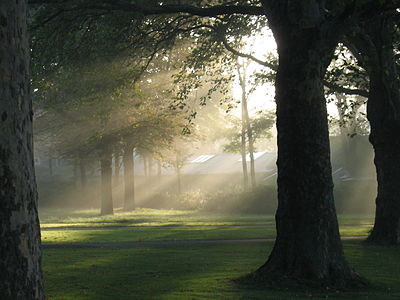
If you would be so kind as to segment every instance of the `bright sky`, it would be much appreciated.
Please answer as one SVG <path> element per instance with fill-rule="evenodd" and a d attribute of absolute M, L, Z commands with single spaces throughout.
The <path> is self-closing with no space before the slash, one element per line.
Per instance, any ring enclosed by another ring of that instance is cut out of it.
<path fill-rule="evenodd" d="M 250 53 L 255 57 L 261 60 L 265 60 L 265 55 L 271 53 L 277 56 L 276 44 L 271 31 L 266 27 L 263 32 L 247 39 L 247 44 L 241 52 L 248 54 Z M 276 106 L 274 100 L 275 94 L 274 83 L 270 83 L 258 87 L 248 98 L 248 105 L 250 116 L 260 110 L 275 110 Z M 239 84 L 239 80 L 237 79 L 233 87 L 233 97 L 240 102 L 242 90 Z M 262 66 L 255 62 L 251 62 L 248 72 L 248 76 L 266 67 Z M 336 105 L 332 102 L 327 104 L 327 109 L 330 116 L 337 117 L 338 114 Z M 240 104 L 233 112 L 239 118 L 241 114 Z M 249 89 L 250 85 L 248 85 Z"/>
<path fill-rule="evenodd" d="M 265 55 L 271 53 L 276 53 L 276 44 L 271 32 L 267 27 L 261 34 L 248 38 L 246 47 L 241 51 L 244 53 L 250 53 L 255 57 L 261 60 L 265 60 Z M 248 98 L 248 106 L 250 115 L 261 110 L 275 110 L 276 106 L 274 100 L 275 92 L 273 84 L 266 84 L 258 87 Z M 252 74 L 266 67 L 262 66 L 255 62 L 251 62 L 248 69 L 248 78 Z M 242 90 L 237 79 L 233 89 L 233 97 L 240 102 Z M 235 115 L 240 116 L 240 104 L 233 112 Z M 248 89 L 252 86 L 248 85 Z"/>

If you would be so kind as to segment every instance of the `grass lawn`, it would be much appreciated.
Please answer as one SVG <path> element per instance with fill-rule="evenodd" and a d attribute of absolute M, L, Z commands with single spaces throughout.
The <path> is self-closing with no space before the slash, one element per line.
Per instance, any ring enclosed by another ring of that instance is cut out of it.
<path fill-rule="evenodd" d="M 346 256 L 356 270 L 369 279 L 373 288 L 357 291 L 347 292 L 304 290 L 288 291 L 262 287 L 240 285 L 231 280 L 244 275 L 254 270 L 265 262 L 273 244 L 272 242 L 201 245 L 189 245 L 154 247 L 115 248 L 43 249 L 43 264 L 45 279 L 45 288 L 48 299 L 64 300 L 173 299 L 328 299 L 400 299 L 400 253 L 397 248 L 366 247 L 359 241 L 344 241 Z M 41 212 L 42 227 L 53 229 L 41 231 L 44 244 L 93 243 L 148 241 L 267 238 L 275 236 L 273 216 L 221 214 L 188 211 L 164 211 L 140 209 L 132 213 L 118 213 L 113 216 L 99 217 L 96 211 L 75 212 L 67 216 L 61 213 L 46 211 Z M 351 236 L 366 235 L 372 222 L 372 217 L 352 216 L 339 217 L 342 235 Z M 68 230 L 54 229 L 58 226 L 65 226 Z M 258 225 L 256 226 L 236 226 L 230 227 L 226 225 Z M 71 228 L 78 226 L 84 229 Z"/>
<path fill-rule="evenodd" d="M 69 211 L 64 210 L 44 209 L 40 210 L 40 218 L 42 228 L 65 226 L 93 227 L 116 226 L 184 226 L 209 225 L 234 225 L 257 224 L 262 225 L 274 223 L 274 216 L 270 215 L 246 214 L 238 214 L 218 213 L 194 211 L 162 210 L 140 208 L 132 212 L 124 212 L 117 208 L 114 215 L 102 216 L 99 215 L 99 210 L 92 209 L 90 210 L 73 210 Z"/>
<path fill-rule="evenodd" d="M 274 215 L 248 214 L 220 213 L 195 211 L 161 210 L 140 208 L 132 212 L 124 212 L 117 208 L 114 215 L 104 216 L 99 216 L 99 209 L 77 210 L 55 209 L 39 209 L 40 219 L 42 228 L 60 227 L 80 227 L 129 226 L 176 226 L 217 225 L 270 225 L 274 224 Z M 347 215 L 343 216 L 339 216 L 339 223 L 346 225 L 369 225 L 373 224 L 373 216 L 355 215 Z"/>
<path fill-rule="evenodd" d="M 145 241 L 206 240 L 223 239 L 251 239 L 274 238 L 276 233 L 273 216 L 267 215 L 234 214 L 209 213 L 193 211 L 184 211 L 144 209 L 140 209 L 130 213 L 118 212 L 112 216 L 99 216 L 96 210 L 79 211 L 65 212 L 48 210 L 41 213 L 42 235 L 43 244 L 88 243 L 134 242 Z M 350 216 L 343 216 L 339 218 L 341 225 L 340 229 L 342 236 L 366 236 L 371 227 L 369 225 L 372 221 L 370 217 Z"/>
<path fill-rule="evenodd" d="M 265 260 L 272 246 L 270 242 L 263 243 L 222 245 L 167 247 L 148 247 L 116 249 L 79 249 L 45 250 L 43 256 L 45 280 L 45 288 L 48 299 L 71 300 L 89 299 L 93 300 L 160 299 L 301 299 L 400 299 L 400 284 L 399 269 L 400 255 L 397 249 L 390 249 L 362 246 L 360 242 L 348 241 L 344 243 L 347 257 L 356 269 L 370 280 L 373 287 L 366 290 L 347 292 L 304 290 L 289 291 L 269 289 L 258 286 L 244 286 L 234 283 L 231 279 L 244 275 L 260 266 Z"/>

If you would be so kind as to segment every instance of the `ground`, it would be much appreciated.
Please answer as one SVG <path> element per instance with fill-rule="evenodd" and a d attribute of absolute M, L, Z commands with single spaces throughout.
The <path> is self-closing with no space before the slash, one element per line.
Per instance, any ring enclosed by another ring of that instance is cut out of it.
<path fill-rule="evenodd" d="M 359 239 L 366 236 L 373 220 L 371 216 L 340 216 L 342 235 L 358 238 L 344 241 L 346 256 L 354 267 L 371 281 L 372 287 L 366 290 L 347 292 L 305 290 L 301 289 L 293 291 L 279 290 L 269 287 L 243 285 L 234 280 L 253 271 L 265 261 L 273 244 L 274 229 L 272 216 L 201 213 L 192 211 L 163 211 L 142 209 L 130 214 L 121 213 L 108 217 L 97 217 L 95 211 L 68 212 L 68 214 L 42 210 L 41 217 L 43 246 L 48 247 L 68 247 L 72 245 L 78 248 L 45 248 L 43 252 L 43 260 L 45 279 L 45 288 L 48 299 L 58 300 L 147 299 L 327 299 L 398 299 L 400 295 L 400 254 L 396 248 L 365 247 Z M 151 246 L 137 242 L 157 242 Z M 219 240 L 241 240 L 223 243 Z M 97 247 L 93 248 L 85 247 L 88 243 Z"/>

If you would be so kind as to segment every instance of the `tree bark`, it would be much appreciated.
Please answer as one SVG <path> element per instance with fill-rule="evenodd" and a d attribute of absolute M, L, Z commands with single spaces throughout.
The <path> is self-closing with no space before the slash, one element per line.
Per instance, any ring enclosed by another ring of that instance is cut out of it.
<path fill-rule="evenodd" d="M 244 119 L 242 118 L 241 138 L 241 152 L 242 164 L 243 180 L 243 184 L 244 190 L 248 190 L 248 182 L 249 182 L 248 178 L 248 174 L 246 156 L 246 132 L 245 128 Z"/>
<path fill-rule="evenodd" d="M 263 1 L 268 10 L 270 25 L 278 44 L 279 64 L 275 85 L 276 89 L 278 144 L 278 208 L 276 216 L 277 237 L 272 251 L 266 263 L 257 270 L 254 275 L 258 280 L 290 282 L 340 288 L 346 288 L 363 283 L 358 274 L 354 272 L 345 259 L 339 234 L 337 219 L 334 205 L 326 105 L 323 90 L 323 79 L 339 37 L 334 33 L 330 24 L 324 24 L 323 8 L 317 1 L 294 1 L 290 3 Z"/>
<path fill-rule="evenodd" d="M 147 155 L 143 154 L 142 157 L 143 161 L 144 173 L 145 179 L 146 177 L 146 180 L 149 175 L 148 162 L 147 164 L 148 160 Z"/>
<path fill-rule="evenodd" d="M 120 182 L 120 157 L 119 153 L 115 153 L 117 154 L 114 154 L 114 180 L 114 186 L 118 186 Z"/>
<path fill-rule="evenodd" d="M 87 180 L 86 163 L 85 159 L 82 154 L 79 159 L 80 178 L 81 184 L 81 188 L 84 193 L 85 193 L 87 186 Z"/>
<path fill-rule="evenodd" d="M 176 154 L 176 162 L 175 167 L 176 171 L 177 187 L 177 193 L 179 196 L 182 192 L 182 188 L 181 171 L 181 167 L 179 154 Z"/>
<path fill-rule="evenodd" d="M 247 76 L 246 71 L 247 73 L 247 67 L 238 63 L 238 72 L 239 82 L 241 87 L 242 93 L 241 101 L 242 105 L 242 127 L 244 124 L 245 130 L 245 135 L 247 134 L 248 141 L 248 145 L 250 161 L 250 178 L 252 189 L 256 188 L 255 166 L 254 155 L 254 145 L 253 134 L 248 111 L 247 98 L 246 84 Z M 246 165 L 246 171 L 247 169 L 247 163 L 245 159 Z M 242 134 L 243 136 L 243 131 Z"/>
<path fill-rule="evenodd" d="M 42 281 L 39 221 L 37 207 L 37 194 L 34 167 L 32 137 L 32 108 L 30 94 L 29 61 L 29 50 L 26 25 L 27 5 L 26 1 L 1 0 L 0 5 L 0 120 L 1 125 L 0 136 L 0 192 L 1 196 L 0 207 L 0 299 L 5 300 L 44 300 Z"/>
<path fill-rule="evenodd" d="M 49 177 L 50 175 L 52 178 L 53 174 L 53 161 L 51 157 L 48 159 Z"/>
<path fill-rule="evenodd" d="M 249 183 L 248 176 L 247 164 L 246 155 L 247 151 L 246 150 L 246 123 L 245 114 L 243 106 L 243 100 L 242 102 L 242 106 L 241 133 L 241 152 L 242 164 L 243 178 L 244 190 L 248 190 Z"/>
<path fill-rule="evenodd" d="M 125 189 L 124 202 L 124 210 L 129 211 L 134 210 L 135 208 L 135 193 L 134 170 L 133 147 L 129 146 L 127 146 L 124 150 L 123 160 L 124 168 L 124 185 Z"/>
<path fill-rule="evenodd" d="M 112 186 L 112 155 L 111 150 L 106 146 L 102 151 L 100 160 L 101 166 L 101 215 L 106 215 L 113 214 L 113 209 Z"/>
<path fill-rule="evenodd" d="M 393 26 L 389 18 L 381 17 L 369 22 L 365 29 L 368 35 L 367 41 L 359 41 L 357 49 L 368 58 L 366 66 L 370 79 L 370 90 L 367 105 L 367 117 L 371 125 L 370 141 L 373 146 L 375 153 L 374 161 L 376 168 L 378 187 L 376 202 L 375 224 L 367 240 L 369 243 L 387 245 L 400 245 L 400 239 L 400 125 L 400 87 L 393 48 Z"/>

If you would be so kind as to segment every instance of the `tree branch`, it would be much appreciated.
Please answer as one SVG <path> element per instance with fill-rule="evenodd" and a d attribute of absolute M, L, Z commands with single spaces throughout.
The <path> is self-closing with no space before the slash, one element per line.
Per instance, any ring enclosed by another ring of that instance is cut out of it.
<path fill-rule="evenodd" d="M 106 2 L 95 4 L 90 4 L 78 3 L 74 1 L 44 0 L 29 0 L 27 3 L 37 5 L 49 4 L 62 5 L 74 5 L 74 9 L 78 10 L 81 9 L 109 10 L 139 13 L 143 15 L 155 15 L 166 14 L 185 13 L 198 16 L 207 17 L 215 17 L 221 15 L 243 14 L 248 15 L 264 15 L 265 13 L 263 6 L 241 5 L 217 5 L 203 8 L 190 5 L 160 5 L 154 6 L 133 4 L 129 3 L 123 3 L 115 1 L 113 2 Z"/>
<path fill-rule="evenodd" d="M 333 83 L 326 80 L 323 81 L 323 82 L 325 86 L 326 87 L 331 90 L 336 92 L 343 93 L 349 95 L 356 95 L 361 96 L 367 98 L 369 97 L 369 92 L 365 90 L 359 89 L 344 88 L 344 87 L 338 85 Z"/>

